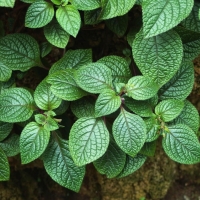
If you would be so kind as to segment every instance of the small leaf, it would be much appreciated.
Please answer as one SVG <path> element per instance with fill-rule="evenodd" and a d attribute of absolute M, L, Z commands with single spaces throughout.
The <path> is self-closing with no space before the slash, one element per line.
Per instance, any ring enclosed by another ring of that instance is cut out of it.
<path fill-rule="evenodd" d="M 103 121 L 104 120 L 88 117 L 85 117 L 78 119 L 73 125 L 70 131 L 69 140 L 69 147 L 71 155 L 74 161 L 77 166 L 81 166 L 94 161 L 101 157 L 106 151 L 109 143 L 109 133 Z"/>
<path fill-rule="evenodd" d="M 98 20 L 100 19 L 98 18 L 101 11 L 101 10 L 99 7 L 98 9 L 86 11 L 84 13 L 84 23 L 87 25 L 92 25 L 97 24 L 102 20 Z"/>
<path fill-rule="evenodd" d="M 132 47 L 132 51 L 134 59 L 138 67 L 144 76 L 148 77 L 155 81 L 159 86 L 161 86 L 170 80 L 179 68 L 182 60 L 183 52 L 182 42 L 180 37 L 175 31 L 171 30 L 165 33 L 146 39 L 144 37 L 142 30 L 136 35 L 136 37 L 133 42 Z"/>
<path fill-rule="evenodd" d="M 112 75 L 111 71 L 108 67 L 103 64 L 99 63 L 90 63 L 92 64 L 88 64 L 82 67 L 75 72 L 75 79 L 78 85 L 84 90 L 88 92 L 96 94 L 97 93 L 101 93 L 103 90 L 108 89 L 112 89 Z"/>
<path fill-rule="evenodd" d="M 52 50 L 52 45 L 48 42 L 45 42 L 41 43 L 40 49 L 41 51 L 41 57 L 44 57 L 49 54 Z"/>
<path fill-rule="evenodd" d="M 51 92 L 56 96 L 64 100 L 71 101 L 76 100 L 86 95 L 87 93 L 80 88 L 77 84 L 74 79 L 74 71 L 71 69 L 67 69 L 67 70 L 54 73 L 49 76 L 48 75 L 47 82 L 51 84 L 52 84 L 50 88 Z"/>
<path fill-rule="evenodd" d="M 135 156 L 140 150 L 144 144 L 146 137 L 146 126 L 143 120 L 138 116 L 134 114 L 132 114 L 123 109 L 122 109 L 120 114 L 119 115 L 115 120 L 112 127 L 113 135 L 115 140 L 118 145 L 123 151 L 131 156 Z"/>
<path fill-rule="evenodd" d="M 75 37 L 76 37 L 80 28 L 81 22 L 81 20 L 80 15 L 78 11 L 75 7 L 71 5 L 68 5 L 64 7 L 61 6 L 57 9 L 56 14 L 56 18 L 58 22 L 65 31 L 71 35 Z"/>
<path fill-rule="evenodd" d="M 69 40 L 70 36 L 60 25 L 56 20 L 52 20 L 51 22 L 44 27 L 44 34 L 47 40 L 53 45 L 60 48 L 65 48 Z"/>
<path fill-rule="evenodd" d="M 0 141 L 4 140 L 10 133 L 13 128 L 13 124 L 12 123 L 2 122 L 0 120 Z"/>
<path fill-rule="evenodd" d="M 144 34 L 146 38 L 158 35 L 171 29 L 177 25 L 190 14 L 191 11 L 194 3 L 193 0 L 175 0 L 177 1 L 171 0 L 161 0 L 163 1 L 158 0 L 154 0 L 154 1 L 150 0 L 146 0 L 142 2 L 143 19 L 144 33 Z"/>
<path fill-rule="evenodd" d="M 45 1 L 37 1 L 33 3 L 29 6 L 29 7 L 26 13 L 25 20 L 25 26 L 31 28 L 39 28 L 44 26 L 48 24 L 52 19 L 54 15 L 54 9 L 52 4 Z"/>
<path fill-rule="evenodd" d="M 59 129 L 58 123 L 53 119 L 51 117 L 47 117 L 46 119 L 46 123 L 44 124 L 44 128 L 49 131 L 53 131 Z"/>
<path fill-rule="evenodd" d="M 45 129 L 40 125 L 39 125 L 35 122 L 30 122 L 30 123 L 26 125 L 22 132 L 20 136 L 20 148 L 21 158 L 22 164 L 26 164 L 36 159 L 43 153 L 47 146 L 49 142 L 50 134 L 50 132 Z"/>
<path fill-rule="evenodd" d="M 9 7 L 13 8 L 15 3 L 15 0 L 0 0 L 0 7 Z"/>
<path fill-rule="evenodd" d="M 57 136 L 56 139 L 51 141 L 43 155 L 43 160 L 45 169 L 52 179 L 64 187 L 65 187 L 76 192 L 78 192 L 81 186 L 85 172 L 85 166 L 79 167 L 77 167 L 74 163 L 72 159 L 69 151 L 68 142 L 62 139 Z"/>
<path fill-rule="evenodd" d="M 184 104 L 182 101 L 174 99 L 167 99 L 169 100 L 164 100 L 159 103 L 155 108 L 155 111 L 156 115 L 160 116 L 160 117 L 164 122 L 168 122 L 171 121 L 177 117 L 181 112 L 183 110 Z"/>
<path fill-rule="evenodd" d="M 1 113 L 0 117 L 0 121 L 11 122 L 20 122 L 25 121 L 30 118 L 33 113 L 33 98 L 29 92 L 25 89 L 21 88 L 11 88 L 7 90 L 2 94 L 0 96 L 0 113 Z"/>
<path fill-rule="evenodd" d="M 101 5 L 101 4 L 100 0 L 73 0 L 72 3 L 78 10 L 84 10 L 82 11 L 87 10 L 93 10 L 100 7 Z"/>
<path fill-rule="evenodd" d="M 2 82 L 7 81 L 10 79 L 10 78 L 12 74 L 12 70 L 7 66 L 1 62 L 0 63 L 0 81 L 4 81 Z"/>
<path fill-rule="evenodd" d="M 154 142 L 145 142 L 144 145 L 140 151 L 140 154 L 142 154 L 146 156 L 150 157 L 154 156 L 156 148 L 156 141 L 152 141 Z"/>
<path fill-rule="evenodd" d="M 126 92 L 127 96 L 131 97 L 136 100 L 145 100 L 150 98 L 156 95 L 158 88 L 157 84 L 153 82 L 150 78 L 142 76 L 136 76 L 132 78 L 131 78 L 126 85 Z"/>
<path fill-rule="evenodd" d="M 62 100 L 53 94 L 50 89 L 50 84 L 46 82 L 45 78 L 37 87 L 34 93 L 34 98 L 35 102 L 40 109 L 45 110 L 52 110 L 60 106 Z"/>
<path fill-rule="evenodd" d="M 9 165 L 6 154 L 4 152 L 0 146 L 0 181 L 8 181 L 10 177 L 10 170 Z"/>
<path fill-rule="evenodd" d="M 124 167 L 126 160 L 126 155 L 117 145 L 112 139 L 105 154 L 101 157 L 95 161 L 93 163 L 95 167 L 98 171 L 99 173 L 104 174 L 108 177 L 106 178 L 113 178 L 117 176 L 122 170 Z"/>
<path fill-rule="evenodd" d="M 14 70 L 26 71 L 27 70 L 34 66 L 41 66 L 39 46 L 35 39 L 34 40 L 31 36 L 24 34 L 17 33 L 13 34 L 10 34 L 0 39 L 0 56 L 1 62 L 2 62 L 11 69 Z"/>
<path fill-rule="evenodd" d="M 180 163 L 185 164 L 194 164 L 200 162 L 200 145 L 197 137 L 193 131 L 187 126 L 182 124 L 177 124 L 177 125 L 170 127 L 168 127 L 170 133 L 166 133 L 164 139 L 163 137 L 162 143 L 164 150 L 169 157 L 173 160 Z"/>
<path fill-rule="evenodd" d="M 105 90 L 99 95 L 95 104 L 95 115 L 96 117 L 100 117 L 103 116 L 108 115 L 114 112 L 119 108 L 121 104 L 121 100 L 120 96 L 117 96 L 115 92 L 116 91 L 110 90 Z"/>
<path fill-rule="evenodd" d="M 36 114 L 35 116 L 34 114 L 35 120 L 38 124 L 44 125 L 46 123 L 46 119 L 47 117 L 43 114 Z"/>

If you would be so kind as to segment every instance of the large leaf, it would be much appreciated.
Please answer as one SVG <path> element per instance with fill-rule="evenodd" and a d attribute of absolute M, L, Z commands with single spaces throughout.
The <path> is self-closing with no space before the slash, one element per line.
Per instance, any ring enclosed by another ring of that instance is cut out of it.
<path fill-rule="evenodd" d="M 193 0 L 161 0 L 163 1 L 158 0 L 154 0 L 154 1 L 150 0 L 146 0 L 142 2 L 143 19 L 144 33 L 145 37 L 151 37 L 162 33 L 167 31 L 171 29 L 177 25 L 184 19 L 189 15 L 192 9 L 194 2 Z"/>
<path fill-rule="evenodd" d="M 15 3 L 15 0 L 0 0 L 0 6 L 3 7 L 9 7 L 13 8 Z"/>
<path fill-rule="evenodd" d="M 11 88 L 7 90 L 2 94 L 0 96 L 0 121 L 9 122 L 20 122 L 25 121 L 30 118 L 33 113 L 33 108 L 34 110 L 33 103 L 33 98 L 30 93 L 26 89 L 20 88 Z"/>
<path fill-rule="evenodd" d="M 13 124 L 12 123 L 2 122 L 0 120 L 0 141 L 4 140 L 10 133 L 13 127 Z"/>
<path fill-rule="evenodd" d="M 37 86 L 37 87 L 34 93 L 34 99 L 38 107 L 43 110 L 52 110 L 56 108 L 60 105 L 62 100 L 56 96 L 51 92 L 50 87 L 51 85 L 47 83 L 45 79 Z"/>
<path fill-rule="evenodd" d="M 71 155 L 74 161 L 77 166 L 81 166 L 94 161 L 101 157 L 106 151 L 109 143 L 109 133 L 105 125 L 103 120 L 89 117 L 85 117 L 78 119 L 73 125 L 70 131 L 69 140 L 69 147 Z"/>
<path fill-rule="evenodd" d="M 80 29 L 81 21 L 80 15 L 78 11 L 75 7 L 71 5 L 68 5 L 64 7 L 60 6 L 57 10 L 56 13 L 56 17 L 58 22 L 65 31 L 71 35 L 75 37 L 78 33 L 79 29 Z"/>
<path fill-rule="evenodd" d="M 119 115 L 115 120 L 113 124 L 112 131 L 113 129 L 113 135 L 115 140 L 118 145 L 123 151 L 131 156 L 134 156 L 139 152 L 143 145 L 145 141 L 146 137 L 146 126 L 143 120 L 138 116 L 134 114 L 132 114 L 123 109 L 122 109 L 120 114 Z"/>
<path fill-rule="evenodd" d="M 193 63 L 191 62 L 183 62 L 179 70 L 177 72 L 172 78 L 169 82 L 162 86 L 158 93 L 160 99 L 168 99 L 170 98 L 183 100 L 189 95 L 192 90 L 194 82 L 194 74 Z"/>
<path fill-rule="evenodd" d="M 6 154 L 4 152 L 0 146 L 0 181 L 8 181 L 10 177 L 10 170 L 9 165 Z"/>
<path fill-rule="evenodd" d="M 15 33 L 16 34 L 11 34 L 1 38 L 0 43 L 0 56 L 1 62 L 3 62 L 7 67 L 8 65 L 10 69 L 15 70 L 25 71 L 34 66 L 40 66 L 42 65 L 40 59 L 40 52 L 38 44 L 35 39 L 34 39 L 30 36 L 25 34 Z"/>
<path fill-rule="evenodd" d="M 54 15 L 54 9 L 52 3 L 49 3 L 45 1 L 37 1 L 33 3 L 29 6 L 29 7 L 26 13 L 25 20 L 25 26 L 31 28 L 39 28 L 44 26 L 49 23 L 52 19 Z"/>
<path fill-rule="evenodd" d="M 144 38 L 142 30 L 139 32 L 133 42 L 132 47 L 133 56 L 136 63 L 143 75 L 147 76 L 154 80 L 159 86 L 161 86 L 171 79 L 176 72 L 179 68 L 182 60 L 183 52 L 182 42 L 180 37 L 175 31 L 171 30 L 167 32 L 147 39 Z"/>
<path fill-rule="evenodd" d="M 1 62 L 0 63 L 0 81 L 8 81 L 12 74 L 12 70 L 6 65 Z"/>
<path fill-rule="evenodd" d="M 79 10 L 93 10 L 100 7 L 101 5 L 101 4 L 100 0 L 72 0 L 72 4 Z"/>
<path fill-rule="evenodd" d="M 22 132 L 20 136 L 20 146 L 21 160 L 22 164 L 25 164 L 30 162 L 36 159 L 43 153 L 47 146 L 49 142 L 50 134 L 50 132 L 40 125 L 35 122 L 30 122 L 30 123 L 26 125 Z"/>
<path fill-rule="evenodd" d="M 164 150 L 169 157 L 173 160 L 180 163 L 185 164 L 192 164 L 200 162 L 200 145 L 197 137 L 193 131 L 187 126 L 182 124 L 178 124 L 176 125 L 171 127 L 167 127 L 169 128 L 169 132 L 166 133 L 164 139 L 163 137 L 162 143 Z"/>
<path fill-rule="evenodd" d="M 56 140 L 51 142 L 43 155 L 43 160 L 45 169 L 52 179 L 61 185 L 67 188 L 76 192 L 78 192 L 81 186 L 85 172 L 85 166 L 81 167 L 77 167 L 74 163 L 71 157 L 68 146 L 68 142 L 62 139 L 57 136 Z"/>
<path fill-rule="evenodd" d="M 82 67 L 75 72 L 75 79 L 77 83 L 82 89 L 91 93 L 101 93 L 103 90 L 108 89 L 112 89 L 112 75 L 111 71 L 106 65 L 99 63 L 90 63 L 92 64 L 88 64 Z"/>

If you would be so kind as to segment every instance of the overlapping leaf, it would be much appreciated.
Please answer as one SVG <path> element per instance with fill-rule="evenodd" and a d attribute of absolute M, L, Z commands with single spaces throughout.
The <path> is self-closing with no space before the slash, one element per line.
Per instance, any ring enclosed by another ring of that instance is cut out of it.
<path fill-rule="evenodd" d="M 10 133 L 13 127 L 13 124 L 11 123 L 4 122 L 0 121 L 0 141 L 4 140 Z"/>
<path fill-rule="evenodd" d="M 11 76 L 12 72 L 12 70 L 7 66 L 1 62 L 0 63 L 0 81 L 8 81 Z"/>
<path fill-rule="evenodd" d="M 100 0 L 73 0 L 72 3 L 78 10 L 93 10 L 100 7 L 101 5 L 101 4 Z"/>
<path fill-rule="evenodd" d="M 0 146 L 0 181 L 8 181 L 10 177 L 10 170 L 9 165 L 6 154 L 4 152 Z"/>

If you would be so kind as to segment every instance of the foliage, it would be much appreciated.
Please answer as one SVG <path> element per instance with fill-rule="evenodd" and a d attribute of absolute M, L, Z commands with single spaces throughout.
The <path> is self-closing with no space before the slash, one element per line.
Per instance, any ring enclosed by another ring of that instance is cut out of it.
<path fill-rule="evenodd" d="M 48 174 L 59 184 L 72 190 L 78 192 L 85 174 L 85 166 L 92 162 L 99 173 L 104 174 L 109 178 L 120 178 L 131 174 L 143 165 L 148 156 L 154 156 L 156 145 L 156 141 L 161 139 L 163 148 L 167 155 L 174 161 L 185 164 L 194 164 L 200 162 L 200 146 L 197 134 L 199 126 L 199 114 L 195 107 L 186 99 L 192 90 L 194 79 L 194 73 L 192 61 L 200 52 L 200 4 L 192 0 L 169 0 L 157 1 L 145 0 L 141 1 L 131 0 L 53 0 L 49 1 L 41 0 L 8 0 L 4 1 L 0 0 L 0 5 L 4 9 L 3 14 L 9 6 L 14 12 L 21 7 L 26 9 L 25 18 L 25 29 L 21 29 L 16 32 L 12 24 L 9 30 L 5 28 L 4 20 L 0 21 L 0 155 L 0 180 L 8 180 L 10 173 L 9 165 L 7 157 L 14 156 L 20 153 L 22 164 L 27 164 L 37 159 L 41 159 Z M 127 40 L 128 49 L 122 49 L 126 56 L 112 55 L 106 55 L 94 60 L 92 49 L 77 49 L 73 50 L 68 47 L 70 39 L 77 37 L 82 28 L 88 24 L 92 27 L 96 24 L 106 25 L 116 36 Z M 27 88 L 25 84 L 20 87 L 16 80 L 34 67 L 39 67 L 40 72 L 45 74 L 36 88 Z M 64 53 L 61 58 L 48 62 L 48 55 L 54 48 L 63 48 Z M 44 34 L 43 43 L 40 44 L 38 35 L 30 34 L 29 27 L 39 30 L 43 27 Z M 130 19 L 131 13 L 136 12 L 142 12 L 141 19 L 135 24 Z M 133 73 L 133 59 L 141 73 Z M 14 127 L 22 126 L 22 133 L 16 133 Z M 65 119 L 70 115 L 73 124 L 66 123 Z"/>

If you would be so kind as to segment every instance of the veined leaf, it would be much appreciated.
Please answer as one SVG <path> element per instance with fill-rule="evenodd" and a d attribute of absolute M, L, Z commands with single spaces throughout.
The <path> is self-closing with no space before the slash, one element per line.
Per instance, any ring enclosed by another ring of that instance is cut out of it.
<path fill-rule="evenodd" d="M 12 70 L 7 66 L 1 62 L 0 63 L 0 81 L 4 81 L 2 82 L 7 81 L 10 79 L 10 78 L 12 74 Z"/>
<path fill-rule="evenodd" d="M 100 0 L 72 0 L 72 4 L 79 10 L 93 10 L 100 7 L 101 5 L 101 4 Z"/>
<path fill-rule="evenodd" d="M 42 43 L 41 43 L 40 47 L 41 53 L 41 57 L 44 57 L 50 53 L 52 49 L 52 44 L 51 44 L 48 42 L 44 42 Z"/>
<path fill-rule="evenodd" d="M 166 133 L 164 139 L 163 137 L 162 143 L 164 150 L 169 157 L 173 160 L 180 163 L 185 164 L 194 164 L 200 162 L 200 145 L 197 137 L 193 131 L 188 126 L 181 124 L 177 124 L 177 125 L 170 127 L 168 127 L 169 131 L 169 132 Z"/>
<path fill-rule="evenodd" d="M 153 142 L 145 142 L 141 150 L 140 149 L 140 154 L 150 157 L 154 156 L 156 148 L 156 141 L 151 141 Z"/>
<path fill-rule="evenodd" d="M 4 152 L 1 147 L 0 149 L 0 181 L 8 181 L 10 177 L 10 170 L 9 165 L 6 154 Z"/>
<path fill-rule="evenodd" d="M 84 14 L 84 23 L 87 25 L 93 25 L 98 23 L 102 20 L 98 20 L 100 19 L 98 18 L 101 11 L 101 10 L 99 7 L 98 9 L 85 11 Z"/>
<path fill-rule="evenodd" d="M 103 121 L 104 120 L 88 117 L 84 117 L 79 119 L 73 124 L 73 125 L 70 131 L 69 140 L 69 147 L 71 155 L 74 161 L 77 166 L 82 166 L 86 164 L 94 161 L 101 157 L 106 151 L 109 143 L 109 133 Z"/>
<path fill-rule="evenodd" d="M 153 80 L 160 86 L 161 86 L 170 80 L 179 68 L 182 60 L 183 52 L 182 42 L 180 37 L 175 31 L 171 30 L 165 33 L 149 38 L 145 39 L 142 30 L 136 35 L 136 37 L 133 42 L 132 47 L 133 57 L 137 65 L 144 76 L 148 76 Z"/>
<path fill-rule="evenodd" d="M 13 8 L 15 3 L 15 0 L 0 0 L 0 6 L 3 7 L 9 7 Z"/>
<path fill-rule="evenodd" d="M 0 120 L 0 141 L 4 140 L 10 133 L 13 127 L 13 124 L 12 123 L 2 122 Z"/>
<path fill-rule="evenodd" d="M 184 19 L 189 15 L 192 9 L 194 2 L 193 0 L 161 0 L 163 1 L 158 0 L 154 0 L 154 1 L 150 0 L 146 0 L 142 2 L 143 20 L 144 31 L 144 35 L 146 38 L 158 35 L 171 29 L 177 25 Z"/>
<path fill-rule="evenodd" d="M 142 118 L 134 114 L 132 114 L 123 109 L 122 108 L 121 112 L 118 117 L 114 121 L 112 129 L 114 138 L 119 147 L 126 153 L 131 156 L 135 156 L 140 150 L 144 144 L 146 137 L 146 126 Z"/>
<path fill-rule="evenodd" d="M 4 93 L 0 95 L 0 121 L 9 122 L 20 122 L 25 121 L 30 118 L 33 113 L 34 106 L 33 103 L 33 98 L 29 92 L 25 89 L 21 88 L 9 88 L 11 89 L 7 89 Z"/>
<path fill-rule="evenodd" d="M 77 167 L 74 163 L 72 159 L 69 151 L 68 142 L 62 139 L 57 136 L 56 139 L 51 141 L 43 155 L 43 160 L 45 169 L 52 179 L 61 185 L 67 188 L 76 192 L 78 192 L 81 186 L 85 172 L 85 166 L 79 167 Z"/>
<path fill-rule="evenodd" d="M 55 121 L 52 117 L 48 116 L 46 119 L 46 123 L 44 124 L 44 128 L 48 131 L 53 131 L 59 129 L 58 122 Z"/>
<path fill-rule="evenodd" d="M 20 136 L 20 148 L 21 158 L 22 164 L 26 164 L 36 159 L 43 153 L 47 146 L 49 142 L 50 134 L 50 132 L 40 125 L 35 122 L 30 122 L 30 123 L 26 125 L 22 132 Z"/>

